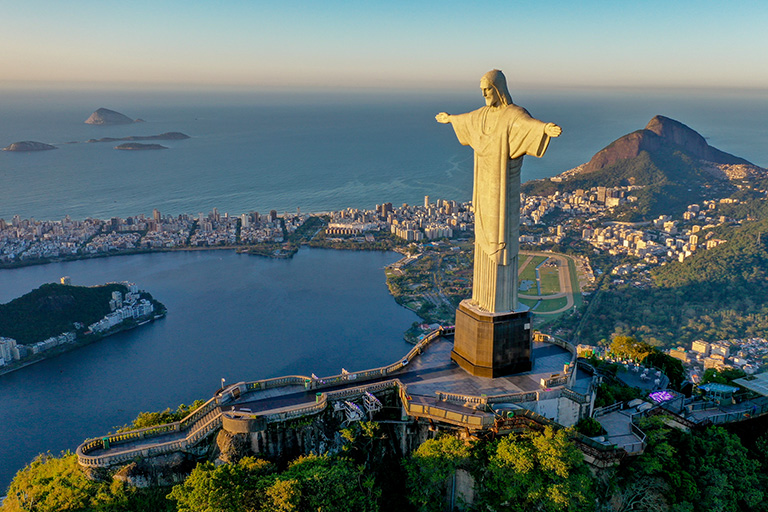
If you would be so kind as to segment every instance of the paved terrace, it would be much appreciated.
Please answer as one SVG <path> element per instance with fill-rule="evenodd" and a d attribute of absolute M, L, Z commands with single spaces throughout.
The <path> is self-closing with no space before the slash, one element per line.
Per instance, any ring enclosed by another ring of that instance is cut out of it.
<path fill-rule="evenodd" d="M 694 405 L 687 406 L 684 414 L 684 418 L 695 423 L 702 424 L 717 424 L 730 423 L 748 420 L 752 418 L 768 414 L 768 397 L 760 397 L 758 398 L 744 401 L 737 404 L 725 404 L 719 405 L 714 402 L 699 402 Z"/>
<path fill-rule="evenodd" d="M 534 365 L 530 372 L 495 379 L 471 376 L 449 359 L 454 342 L 446 337 L 434 336 L 413 349 L 403 360 L 383 369 L 378 369 L 319 379 L 295 376 L 230 386 L 206 403 L 205 410 L 176 423 L 110 437 L 106 444 L 99 439 L 84 443 L 77 451 L 82 464 L 102 465 L 95 460 L 105 456 L 123 455 L 127 459 L 136 455 L 149 456 L 159 453 L 184 449 L 221 426 L 222 414 L 229 417 L 248 416 L 281 420 L 318 412 L 326 407 L 325 399 L 336 400 L 349 389 L 363 387 L 372 389 L 398 385 L 409 411 L 428 417 L 434 417 L 434 406 L 439 405 L 442 420 L 454 418 L 454 423 L 470 423 L 479 427 L 493 420 L 492 414 L 473 408 L 487 397 L 517 395 L 517 402 L 536 400 L 537 393 L 548 393 L 548 388 L 566 385 L 565 365 L 574 362 L 572 353 L 558 345 L 542 342 L 533 342 Z M 575 367 L 570 388 L 586 395 L 592 376 Z M 318 404 L 320 390 L 325 398 Z M 474 397 L 469 403 L 466 397 Z"/>
<path fill-rule="evenodd" d="M 606 433 L 605 437 L 605 445 L 612 445 L 623 449 L 630 454 L 640 454 L 644 450 L 646 435 L 633 423 L 633 416 L 640 412 L 635 408 L 621 410 L 621 404 L 615 404 L 620 407 L 608 407 L 604 409 L 613 409 L 613 410 L 599 416 L 596 410 L 595 417 L 599 421 Z"/>

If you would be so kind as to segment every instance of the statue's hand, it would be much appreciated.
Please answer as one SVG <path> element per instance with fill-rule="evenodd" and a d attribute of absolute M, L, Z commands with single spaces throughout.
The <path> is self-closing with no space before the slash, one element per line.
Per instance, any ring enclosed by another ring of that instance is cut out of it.
<path fill-rule="evenodd" d="M 547 123 L 544 128 L 544 133 L 550 137 L 557 137 L 561 135 L 562 131 L 561 127 L 553 123 Z"/>
<path fill-rule="evenodd" d="M 438 123 L 445 124 L 450 123 L 450 115 L 444 112 L 443 112 L 436 114 L 435 118 Z"/>

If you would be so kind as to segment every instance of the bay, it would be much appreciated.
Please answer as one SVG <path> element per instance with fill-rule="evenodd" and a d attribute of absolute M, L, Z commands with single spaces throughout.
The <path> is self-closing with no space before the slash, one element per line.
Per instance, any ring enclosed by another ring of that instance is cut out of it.
<path fill-rule="evenodd" d="M 386 288 L 383 267 L 401 257 L 395 253 L 341 251 L 302 249 L 292 260 L 275 260 L 237 254 L 230 250 L 157 253 L 42 265 L 0 272 L 0 302 L 6 302 L 46 282 L 54 282 L 66 274 L 76 286 L 128 280 L 149 291 L 169 308 L 166 318 L 0 377 L 0 496 L 14 474 L 40 452 L 72 450 L 87 437 L 98 436 L 130 422 L 141 411 L 160 410 L 212 396 L 223 377 L 230 383 L 293 374 L 337 375 L 343 367 L 351 371 L 392 363 L 410 349 L 401 335 L 419 317 L 396 304 Z"/>

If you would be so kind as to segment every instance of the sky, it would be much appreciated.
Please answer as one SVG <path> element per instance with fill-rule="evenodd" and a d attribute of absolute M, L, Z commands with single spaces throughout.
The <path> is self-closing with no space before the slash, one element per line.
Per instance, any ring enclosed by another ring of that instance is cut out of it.
<path fill-rule="evenodd" d="M 0 0 L 0 87 L 92 86 L 290 89 L 300 88 L 441 89 L 463 88 L 490 69 L 502 68 L 513 86 L 561 88 L 586 87 L 680 87 L 768 89 L 768 1 L 661 0 L 475 1 L 355 1 L 161 0 L 24 0 Z"/>

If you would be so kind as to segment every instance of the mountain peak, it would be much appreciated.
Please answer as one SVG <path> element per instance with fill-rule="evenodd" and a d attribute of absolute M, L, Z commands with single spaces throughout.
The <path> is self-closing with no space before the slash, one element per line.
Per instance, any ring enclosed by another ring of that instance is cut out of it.
<path fill-rule="evenodd" d="M 583 172 L 596 172 L 615 164 L 620 161 L 636 157 L 643 151 L 654 153 L 663 149 L 674 151 L 681 151 L 694 158 L 717 164 L 740 165 L 754 165 L 745 160 L 719 150 L 709 145 L 703 137 L 693 129 L 678 121 L 661 115 L 656 115 L 648 123 L 644 129 L 633 132 L 618 139 L 594 155 L 592 159 L 583 166 Z"/>
<path fill-rule="evenodd" d="M 709 159 L 710 154 L 713 149 L 700 134 L 686 125 L 678 121 L 661 115 L 657 115 L 651 119 L 644 129 L 654 133 L 663 139 L 668 144 L 673 144 L 683 149 L 694 156 L 704 159 Z M 717 162 L 720 163 L 732 163 L 730 162 Z"/>

